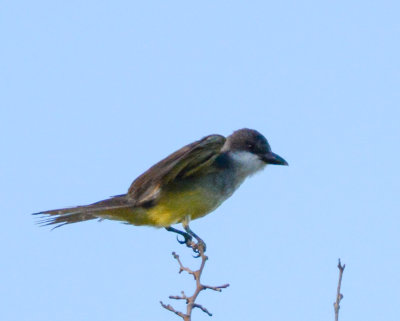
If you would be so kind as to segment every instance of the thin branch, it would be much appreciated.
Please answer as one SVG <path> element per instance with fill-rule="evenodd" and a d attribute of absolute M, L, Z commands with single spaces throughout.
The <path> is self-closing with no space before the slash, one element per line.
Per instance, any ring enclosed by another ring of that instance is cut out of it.
<path fill-rule="evenodd" d="M 170 299 L 181 300 L 186 300 L 189 298 L 185 295 L 184 291 L 181 291 L 181 294 L 183 295 L 179 296 L 169 296 Z"/>
<path fill-rule="evenodd" d="M 192 296 L 188 297 L 182 290 L 181 295 L 175 296 L 169 296 L 170 299 L 181 300 L 186 300 L 186 313 L 181 312 L 174 309 L 171 305 L 167 305 L 160 301 L 162 307 L 174 313 L 179 316 L 185 321 L 191 321 L 191 317 L 193 309 L 197 308 L 201 310 L 208 315 L 211 316 L 213 315 L 204 307 L 196 302 L 196 300 L 201 291 L 208 289 L 220 292 L 225 288 L 229 287 L 229 284 L 225 284 L 220 286 L 216 286 L 202 285 L 200 279 L 206 262 L 208 258 L 204 253 L 204 247 L 200 244 L 198 244 L 193 242 L 186 246 L 196 251 L 201 259 L 201 263 L 199 269 L 194 271 L 188 267 L 184 266 L 181 261 L 179 255 L 174 252 L 172 254 L 177 261 L 179 265 L 179 273 L 182 273 L 184 271 L 193 276 L 196 283 L 196 288 Z"/>
<path fill-rule="evenodd" d="M 160 303 L 162 306 L 164 308 L 176 314 L 184 319 L 185 321 L 189 319 L 186 319 L 187 316 L 181 312 L 175 310 L 172 306 L 168 304 L 169 305 L 164 304 L 161 300 Z"/>
<path fill-rule="evenodd" d="M 176 259 L 180 267 L 180 269 L 178 273 L 180 273 L 184 271 L 185 271 L 190 274 L 194 275 L 194 271 L 193 271 L 187 267 L 184 267 L 180 260 L 180 259 L 179 255 L 174 252 L 172 252 L 172 254 L 174 258 L 175 259 Z"/>
<path fill-rule="evenodd" d="M 229 284 L 225 284 L 221 286 L 212 286 L 204 285 L 204 289 L 209 289 L 220 292 L 222 291 L 222 289 L 229 287 Z"/>
<path fill-rule="evenodd" d="M 338 321 L 339 319 L 339 315 L 340 303 L 343 298 L 343 294 L 341 292 L 341 285 L 343 272 L 345 268 L 346 265 L 344 263 L 342 266 L 340 259 L 338 260 L 338 264 L 337 266 L 339 270 L 339 277 L 337 291 L 336 300 L 333 305 L 334 305 L 335 317 L 335 321 Z"/>
<path fill-rule="evenodd" d="M 206 308 L 199 304 L 194 303 L 193 306 L 194 308 L 198 308 L 202 310 L 202 311 L 210 316 L 212 316 L 212 312 L 211 314 Z"/>

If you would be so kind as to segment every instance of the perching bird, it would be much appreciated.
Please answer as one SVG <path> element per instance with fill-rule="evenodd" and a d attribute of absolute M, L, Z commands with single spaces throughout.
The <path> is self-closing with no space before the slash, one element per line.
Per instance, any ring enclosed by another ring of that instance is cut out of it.
<path fill-rule="evenodd" d="M 163 227 L 170 231 L 184 235 L 186 243 L 195 237 L 199 243 L 204 243 L 189 227 L 189 221 L 202 217 L 216 209 L 241 185 L 245 178 L 263 169 L 268 164 L 289 165 L 284 159 L 273 153 L 265 137 L 255 130 L 247 129 L 241 129 L 226 138 L 220 135 L 210 135 L 183 147 L 159 162 L 153 166 L 134 181 L 126 194 L 120 195 L 88 205 L 45 211 L 36 213 L 50 216 L 41 222 L 45 225 L 57 224 L 57 226 L 95 219 L 107 219 L 116 220 L 135 225 L 145 225 L 157 227 Z M 181 222 L 186 233 L 170 226 Z"/>

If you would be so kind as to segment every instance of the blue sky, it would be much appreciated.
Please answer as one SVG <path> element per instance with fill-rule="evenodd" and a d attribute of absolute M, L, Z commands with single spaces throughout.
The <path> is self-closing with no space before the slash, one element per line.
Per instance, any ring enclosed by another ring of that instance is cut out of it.
<path fill-rule="evenodd" d="M 246 181 L 239 191 L 211 215 L 192 223 L 191 228 L 207 241 L 209 260 L 204 273 L 204 282 L 213 285 L 229 282 L 232 286 L 221 293 L 202 293 L 198 301 L 214 313 L 212 320 L 332 320 L 338 273 L 336 266 L 339 256 L 346 265 L 340 320 L 398 320 L 400 295 L 399 142 L 399 75 L 399 3 L 394 1 L 200 1 L 67 1 L 3 1 L 0 7 L 0 144 L 1 253 L 0 319 L 9 321 L 118 320 L 180 320 L 159 306 L 159 301 L 194 288 L 190 277 L 177 274 L 178 268 L 170 253 L 176 250 L 192 266 L 196 262 L 185 248 L 179 245 L 172 234 L 151 228 L 129 226 L 113 222 L 87 222 L 53 230 L 37 227 L 30 212 L 89 203 L 125 192 L 134 178 L 160 159 L 186 144 L 212 133 L 227 135 L 240 127 L 256 128 L 268 138 L 273 150 L 289 162 L 290 167 L 268 167 L 264 172 Z M 194 321 L 209 320 L 208 316 L 195 310 Z"/>

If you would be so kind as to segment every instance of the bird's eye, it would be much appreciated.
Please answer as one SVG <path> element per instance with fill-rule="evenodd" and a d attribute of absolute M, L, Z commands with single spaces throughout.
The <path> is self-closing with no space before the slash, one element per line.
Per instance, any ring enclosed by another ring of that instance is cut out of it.
<path fill-rule="evenodd" d="M 254 149 L 254 145 L 250 143 L 250 144 L 247 145 L 250 150 Z"/>

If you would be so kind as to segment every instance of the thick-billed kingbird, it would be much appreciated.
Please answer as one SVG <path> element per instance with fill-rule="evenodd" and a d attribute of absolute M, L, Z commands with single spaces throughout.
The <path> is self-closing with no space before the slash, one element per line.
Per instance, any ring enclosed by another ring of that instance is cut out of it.
<path fill-rule="evenodd" d="M 45 225 L 57 224 L 57 227 L 67 224 L 96 219 L 107 219 L 116 220 L 135 225 L 145 225 L 157 227 L 163 227 L 170 231 L 178 233 L 184 236 L 187 243 L 193 237 L 204 244 L 200 238 L 189 228 L 189 221 L 202 217 L 216 209 L 220 205 L 241 185 L 245 178 L 263 169 L 267 164 L 282 165 L 289 165 L 284 159 L 271 151 L 270 145 L 265 137 L 255 130 L 247 129 L 241 129 L 226 137 L 219 135 L 210 135 L 183 147 L 159 162 L 137 178 L 131 185 L 127 193 L 120 195 L 88 205 L 45 211 L 37 213 L 51 216 L 41 221 Z M 170 226 L 181 222 L 186 233 Z"/>

